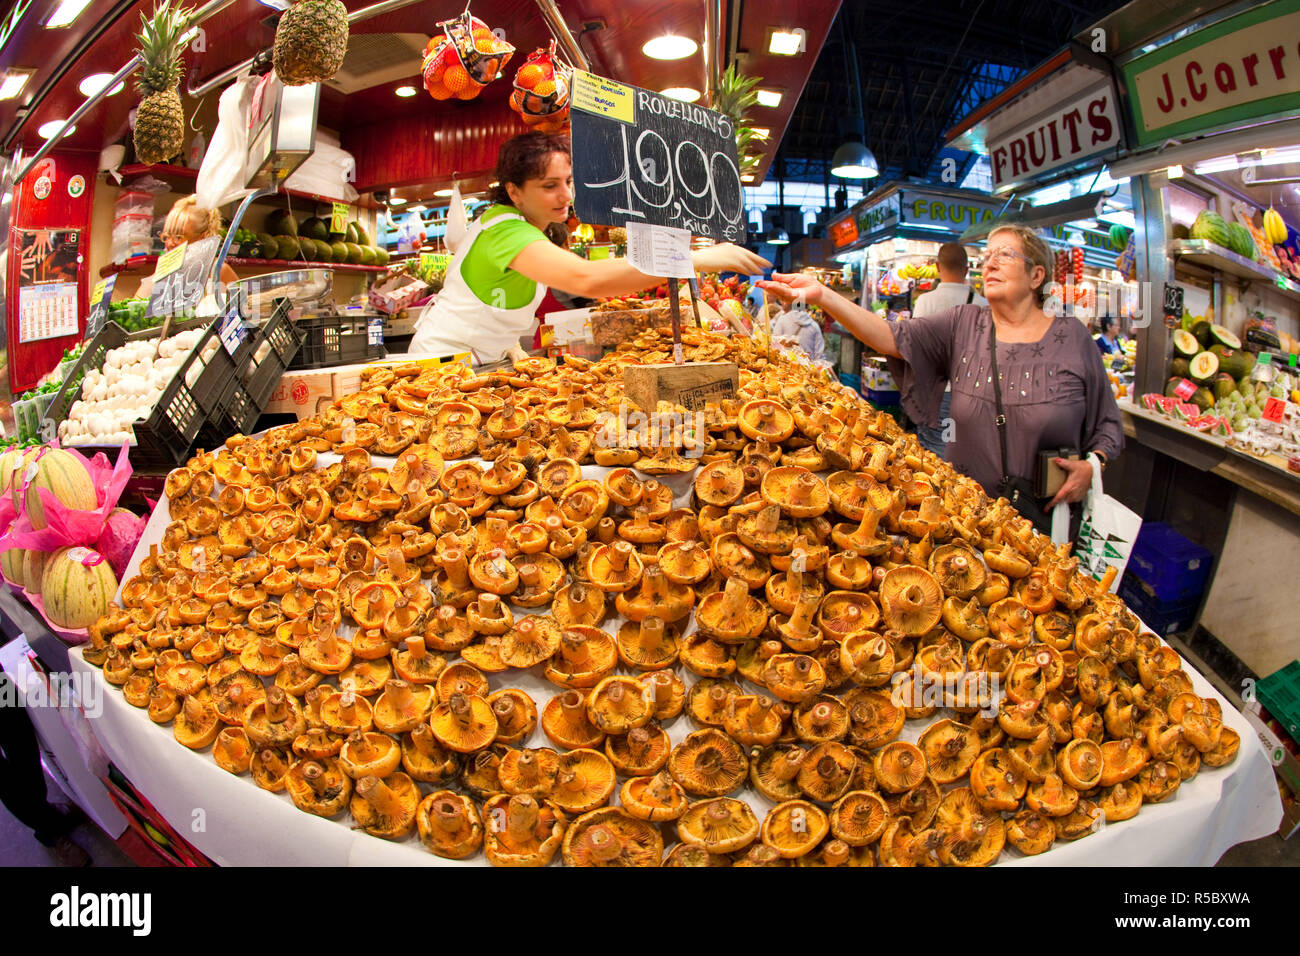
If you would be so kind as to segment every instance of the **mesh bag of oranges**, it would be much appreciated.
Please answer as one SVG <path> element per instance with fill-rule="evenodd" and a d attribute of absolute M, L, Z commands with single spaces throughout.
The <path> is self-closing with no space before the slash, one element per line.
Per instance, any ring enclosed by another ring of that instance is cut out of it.
<path fill-rule="evenodd" d="M 569 119 L 570 91 L 570 71 L 555 58 L 555 41 L 547 49 L 540 48 L 531 53 L 515 74 L 513 91 L 510 98 L 510 106 L 528 126 L 546 133 L 558 133 L 567 127 Z"/>
<path fill-rule="evenodd" d="M 475 98 L 489 82 L 496 79 L 514 51 L 514 47 L 492 31 L 483 21 L 466 12 L 457 18 L 438 23 L 442 33 L 435 33 L 426 46 L 423 64 L 423 79 L 426 90 L 437 100 L 456 98 L 467 100 Z"/>

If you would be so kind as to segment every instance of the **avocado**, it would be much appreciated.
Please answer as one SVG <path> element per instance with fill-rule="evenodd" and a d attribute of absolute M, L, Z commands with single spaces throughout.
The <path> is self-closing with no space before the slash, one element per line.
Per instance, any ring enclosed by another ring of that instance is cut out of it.
<path fill-rule="evenodd" d="M 348 260 L 348 249 L 344 241 L 335 239 L 331 244 L 332 256 L 332 261 L 336 263 L 346 263 Z"/>
<path fill-rule="evenodd" d="M 361 253 L 360 264 L 368 266 L 373 266 L 377 264 L 377 256 L 374 248 L 367 245 L 360 246 Z"/>
<path fill-rule="evenodd" d="M 300 257 L 301 252 L 298 240 L 295 236 L 283 235 L 278 235 L 276 239 L 278 254 L 277 258 L 285 260 L 294 260 Z"/>
<path fill-rule="evenodd" d="M 345 243 L 347 250 L 347 262 L 350 264 L 361 264 L 361 259 L 362 255 L 360 246 L 352 241 Z"/>
<path fill-rule="evenodd" d="M 279 258 L 277 241 L 274 236 L 267 233 L 258 233 L 257 240 L 261 247 L 261 254 L 262 258 L 271 259 L 275 259 Z"/>
<path fill-rule="evenodd" d="M 266 231 L 277 236 L 285 235 L 297 238 L 299 232 L 298 225 L 292 214 L 285 210 L 274 210 L 266 216 Z"/>
<path fill-rule="evenodd" d="M 322 241 L 328 241 L 329 234 L 328 223 L 320 217 L 314 216 L 304 220 L 299 228 L 299 236 Z"/>

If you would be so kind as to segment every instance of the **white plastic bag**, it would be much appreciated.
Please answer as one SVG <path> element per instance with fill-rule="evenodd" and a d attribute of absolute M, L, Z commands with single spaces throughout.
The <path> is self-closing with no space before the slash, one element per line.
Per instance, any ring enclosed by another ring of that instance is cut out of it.
<path fill-rule="evenodd" d="M 248 114 L 255 78 L 245 75 L 234 82 L 219 98 L 218 125 L 205 153 L 197 176 L 196 189 L 197 205 L 204 209 L 216 209 L 228 203 L 240 200 L 252 191 L 244 187 L 244 176 L 247 150 Z"/>
<path fill-rule="evenodd" d="M 1095 455 L 1089 455 L 1093 470 L 1093 480 L 1084 502 L 1084 508 L 1075 553 L 1079 560 L 1079 571 L 1099 581 L 1110 566 L 1117 568 L 1110 590 L 1117 590 L 1142 524 L 1142 517 L 1114 499 L 1104 494 L 1099 461 Z"/>
<path fill-rule="evenodd" d="M 324 141 L 318 135 L 313 152 L 284 182 L 285 187 L 349 203 L 355 202 L 359 194 L 351 184 L 356 178 L 354 157 L 350 153 Z"/>
<path fill-rule="evenodd" d="M 468 220 L 466 215 L 464 202 L 458 184 L 453 181 L 452 194 L 449 200 L 449 207 L 444 237 L 444 241 L 451 254 L 458 252 L 462 241 L 468 232 Z"/>

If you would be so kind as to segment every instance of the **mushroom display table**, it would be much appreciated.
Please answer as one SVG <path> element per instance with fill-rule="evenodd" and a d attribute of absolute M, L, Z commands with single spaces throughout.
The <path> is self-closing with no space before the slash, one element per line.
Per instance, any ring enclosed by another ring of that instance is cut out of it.
<path fill-rule="evenodd" d="M 173 826 L 208 857 L 222 865 L 489 865 L 482 850 L 460 861 L 436 856 L 415 835 L 393 842 L 354 829 L 346 815 L 331 820 L 299 809 L 294 798 L 309 805 L 322 788 L 320 777 L 338 772 L 328 759 L 275 794 L 258 787 L 248 775 L 232 776 L 207 752 L 187 749 L 113 688 L 101 687 L 104 706 L 92 729 L 106 753 Z M 1198 696 L 1218 699 L 1225 724 L 1241 736 L 1240 752 L 1229 767 L 1205 768 L 1166 802 L 1143 806 L 1139 815 L 1072 842 L 1060 842 L 1041 856 L 1023 857 L 1008 847 L 998 865 L 1211 865 L 1232 845 L 1274 833 L 1282 812 L 1270 764 L 1251 726 L 1199 673 L 1183 661 Z M 665 637 L 662 629 L 639 627 L 643 583 L 649 594 L 670 595 L 676 569 L 689 574 L 689 560 L 666 564 L 667 574 L 641 577 L 619 594 L 631 616 L 615 613 L 615 594 L 608 594 L 610 612 L 597 635 L 583 642 L 591 650 L 639 649 L 650 654 Z M 541 728 L 544 721 L 564 719 L 565 691 L 533 668 L 487 675 L 491 692 L 514 687 L 531 697 L 540 718 L 530 733 L 512 742 L 514 747 L 554 747 Z M 640 698 L 631 701 L 620 675 L 636 673 L 621 664 L 601 688 L 600 719 L 626 730 L 644 723 Z M 889 772 L 905 779 L 916 749 L 939 746 L 933 726 L 947 715 L 941 710 L 930 718 L 908 721 L 887 761 Z M 774 606 L 788 606 L 785 626 L 795 637 L 817 627 L 836 627 L 837 615 L 854 614 L 851 591 L 812 619 L 776 585 Z M 617 756 L 621 761 L 654 760 L 656 753 L 700 730 L 686 712 L 662 723 L 668 741 L 642 734 Z M 401 774 L 383 780 L 363 776 L 356 785 L 369 804 L 405 814 L 412 782 Z M 470 838 L 461 796 L 450 795 L 426 808 L 427 817 L 438 816 L 447 845 Z M 156 508 L 123 581 L 134 576 L 150 545 L 160 541 L 171 516 L 165 498 Z M 755 697 L 736 719 L 732 735 L 763 739 L 766 698 Z M 531 612 L 485 595 L 465 613 L 519 621 Z M 694 474 L 660 476 L 676 507 L 686 506 L 697 478 Z M 727 796 L 744 801 L 761 822 L 775 804 L 747 784 Z M 342 760 L 383 761 L 379 748 L 356 734 Z M 908 621 L 912 584 L 899 582 L 900 605 L 884 610 L 909 627 L 926 624 Z M 794 820 L 773 818 L 769 825 L 793 831 L 822 823 L 815 806 Z M 671 626 L 684 649 L 698 631 L 697 609 Z M 639 800 L 654 778 L 633 778 L 610 803 Z M 549 643 L 548 634 L 512 638 L 509 652 L 528 662 L 533 642 Z M 750 821 L 731 801 L 705 810 L 741 828 Z M 79 648 L 71 652 L 70 668 L 93 681 L 104 682 L 102 671 L 87 664 Z M 705 610 L 706 627 L 744 627 L 744 618 Z M 519 719 L 526 703 L 519 698 L 492 708 L 498 720 Z M 611 468 L 583 465 L 580 475 L 598 489 Z M 584 839 L 584 852 L 600 857 L 605 830 L 599 828 Z M 811 709 L 806 719 L 830 726 L 837 719 L 833 708 Z M 560 593 L 555 604 L 580 615 L 582 599 Z M 868 644 L 854 657 L 860 667 L 880 666 Z M 378 711 L 399 713 L 402 701 L 374 701 Z M 700 678 L 679 666 L 676 671 L 689 690 Z M 792 667 L 774 686 L 801 680 Z M 528 810 L 502 804 L 501 816 Z M 528 765 L 513 772 L 533 774 L 546 769 Z M 778 653 L 766 665 L 781 668 L 783 656 Z M 419 663 L 402 657 L 409 676 Z M 322 453 L 320 466 L 338 458 Z M 584 794 L 569 795 L 581 806 Z M 503 640 L 510 623 L 503 619 Z"/>

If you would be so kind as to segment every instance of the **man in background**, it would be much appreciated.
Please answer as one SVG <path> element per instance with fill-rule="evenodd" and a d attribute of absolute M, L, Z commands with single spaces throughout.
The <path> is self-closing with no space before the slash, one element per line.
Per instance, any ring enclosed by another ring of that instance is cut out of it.
<path fill-rule="evenodd" d="M 919 296 L 913 304 L 912 316 L 917 318 L 935 314 L 966 304 L 987 305 L 987 300 L 980 296 L 967 284 L 968 259 L 964 247 L 956 243 L 946 243 L 940 246 L 937 257 L 937 266 L 940 282 L 936 288 Z M 916 431 L 919 443 L 941 457 L 947 458 L 943 432 L 950 415 L 951 390 L 948 386 L 941 401 L 938 423 L 918 423 Z"/>

